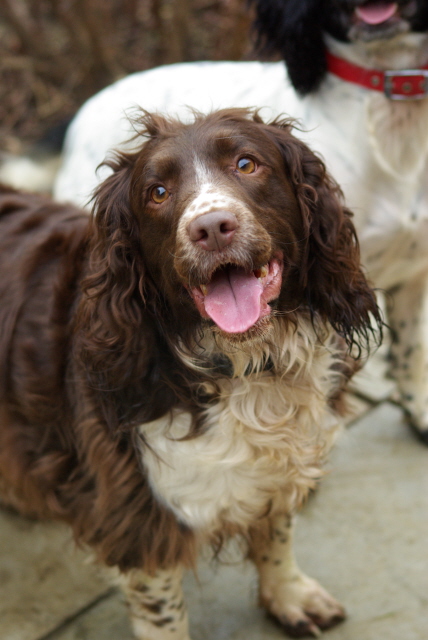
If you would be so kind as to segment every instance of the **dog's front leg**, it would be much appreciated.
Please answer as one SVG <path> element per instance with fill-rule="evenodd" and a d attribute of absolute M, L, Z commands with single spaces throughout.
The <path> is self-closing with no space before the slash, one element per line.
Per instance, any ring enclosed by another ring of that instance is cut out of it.
<path fill-rule="evenodd" d="M 182 571 L 180 567 L 172 570 L 157 571 L 155 575 L 151 576 L 140 570 L 133 570 L 121 576 L 121 585 L 126 597 L 130 612 L 130 616 L 135 636 L 139 640 L 163 640 L 167 638 L 171 640 L 189 640 L 187 611 L 182 590 Z"/>
<path fill-rule="evenodd" d="M 305 636 L 319 636 L 321 630 L 333 626 L 345 618 L 345 612 L 341 605 L 316 581 L 302 573 L 295 560 L 292 547 L 292 519 L 286 514 L 268 519 L 266 528 L 257 530 L 252 536 L 250 555 L 258 570 L 260 583 L 259 588 L 261 604 L 274 616 L 289 634 L 296 637 Z"/>
<path fill-rule="evenodd" d="M 397 382 L 402 404 L 408 415 L 411 424 L 422 441 L 428 445 L 428 274 L 424 274 L 418 278 L 404 284 L 392 291 L 392 296 L 388 300 L 388 320 L 393 332 L 393 340 L 391 348 L 391 373 Z"/>

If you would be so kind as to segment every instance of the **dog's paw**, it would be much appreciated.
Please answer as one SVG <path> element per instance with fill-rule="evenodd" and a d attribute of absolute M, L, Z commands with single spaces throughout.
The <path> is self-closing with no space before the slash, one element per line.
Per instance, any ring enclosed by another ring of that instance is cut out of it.
<path fill-rule="evenodd" d="M 326 630 L 344 620 L 346 616 L 345 610 L 319 583 L 303 574 L 299 574 L 291 579 L 278 584 L 261 594 L 261 603 L 279 624 L 283 627 L 287 634 L 293 637 L 302 637 L 306 636 L 317 637 L 321 635 L 322 630 Z"/>

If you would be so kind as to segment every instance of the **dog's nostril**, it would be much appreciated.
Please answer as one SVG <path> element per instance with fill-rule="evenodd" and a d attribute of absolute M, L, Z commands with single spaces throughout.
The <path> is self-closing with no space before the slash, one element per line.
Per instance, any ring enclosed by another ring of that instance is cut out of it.
<path fill-rule="evenodd" d="M 238 222 L 236 217 L 233 213 L 226 211 L 214 211 L 202 215 L 190 222 L 188 229 L 189 237 L 193 242 L 197 243 L 203 248 L 210 251 L 218 251 L 226 247 L 231 243 L 236 230 L 238 227 Z"/>

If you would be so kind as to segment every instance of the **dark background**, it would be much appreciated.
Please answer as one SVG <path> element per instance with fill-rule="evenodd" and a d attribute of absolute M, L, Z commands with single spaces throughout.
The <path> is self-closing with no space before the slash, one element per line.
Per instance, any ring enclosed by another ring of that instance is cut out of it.
<path fill-rule="evenodd" d="M 0 150 L 20 153 L 32 142 L 40 138 L 55 125 L 68 119 L 85 100 L 106 85 L 127 74 L 162 64 L 195 60 L 229 60 L 255 59 L 250 32 L 252 17 L 245 0 L 0 0 Z"/>

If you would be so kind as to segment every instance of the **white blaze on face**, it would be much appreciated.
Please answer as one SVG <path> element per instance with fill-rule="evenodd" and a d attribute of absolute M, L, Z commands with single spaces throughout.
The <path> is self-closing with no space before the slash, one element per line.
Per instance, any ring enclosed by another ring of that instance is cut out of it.
<path fill-rule="evenodd" d="M 184 211 L 182 216 L 182 220 L 186 225 L 194 218 L 209 212 L 222 210 L 229 211 L 234 211 L 238 208 L 242 209 L 242 203 L 226 191 L 224 185 L 218 184 L 214 175 L 202 160 L 195 156 L 193 162 L 195 177 L 196 188 L 194 197 Z"/>

